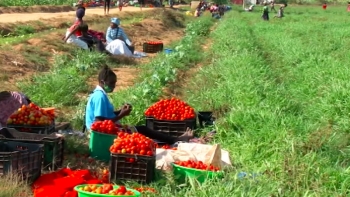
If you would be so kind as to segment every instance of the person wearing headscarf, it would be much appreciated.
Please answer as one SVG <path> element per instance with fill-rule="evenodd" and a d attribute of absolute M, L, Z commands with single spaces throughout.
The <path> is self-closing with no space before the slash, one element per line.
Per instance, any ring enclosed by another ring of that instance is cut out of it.
<path fill-rule="evenodd" d="M 118 55 L 124 55 L 131 56 L 134 52 L 134 47 L 131 41 L 126 34 L 124 30 L 120 26 L 120 20 L 117 18 L 111 18 L 111 22 L 110 27 L 108 27 L 106 34 L 106 38 L 107 44 L 106 48 L 111 54 Z"/>
<path fill-rule="evenodd" d="M 10 91 L 4 91 L 0 92 L 0 128 L 6 127 L 7 125 L 7 121 L 12 114 L 17 110 L 23 106 L 21 105 L 27 105 L 31 103 L 30 99 L 22 93 L 18 92 Z"/>

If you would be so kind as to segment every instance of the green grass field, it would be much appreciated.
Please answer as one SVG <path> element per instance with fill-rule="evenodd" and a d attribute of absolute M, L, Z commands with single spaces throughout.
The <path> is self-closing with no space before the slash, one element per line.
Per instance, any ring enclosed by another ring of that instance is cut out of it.
<path fill-rule="evenodd" d="M 287 6 L 284 19 L 274 19 L 272 13 L 270 22 L 261 21 L 259 12 L 250 13 L 233 11 L 227 13 L 210 35 L 210 41 L 206 38 L 207 31 L 212 23 L 208 18 L 198 19 L 202 22 L 191 23 L 187 29 L 186 37 L 178 45 L 184 50 L 173 57 L 161 56 L 145 67 L 141 75 L 142 81 L 133 87 L 111 96 L 116 107 L 125 101 L 133 101 L 134 109 L 133 118 L 127 119 L 129 123 L 139 123 L 143 116 L 142 112 L 160 93 L 169 80 L 173 79 L 178 70 L 184 70 L 203 59 L 202 68 L 190 79 L 190 83 L 184 88 L 181 97 L 198 110 L 213 110 L 218 118 L 216 128 L 218 132 L 213 143 L 219 143 L 231 153 L 231 159 L 234 164 L 233 169 L 228 169 L 224 180 L 209 181 L 202 185 L 191 182 L 186 186 L 175 184 L 170 177 L 151 185 L 157 189 L 160 194 L 144 196 L 169 196 L 179 197 L 183 196 L 218 197 L 236 196 L 253 197 L 301 197 L 345 197 L 350 195 L 350 147 L 350 107 L 349 56 L 350 41 L 347 37 L 350 32 L 350 19 L 345 7 L 331 7 L 325 11 L 318 7 Z M 212 44 L 209 51 L 198 50 L 199 36 Z M 260 174 L 254 179 L 248 177 L 240 179 L 236 175 L 241 172 Z M 151 71 L 152 65 L 163 65 Z M 70 98 L 62 98 L 63 101 L 71 102 Z M 77 78 L 72 84 L 81 84 Z M 75 91 L 85 91 L 83 87 Z"/>

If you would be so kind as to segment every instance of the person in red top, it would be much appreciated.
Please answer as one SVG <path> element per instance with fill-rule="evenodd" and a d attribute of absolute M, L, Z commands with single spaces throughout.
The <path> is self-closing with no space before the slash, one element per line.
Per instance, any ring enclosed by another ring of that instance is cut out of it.
<path fill-rule="evenodd" d="M 323 7 L 323 8 L 325 11 L 327 7 L 327 3 L 324 3 L 322 7 Z"/>
<path fill-rule="evenodd" d="M 67 30 L 66 35 L 64 38 L 64 42 L 74 44 L 86 50 L 89 50 L 88 44 L 85 42 L 79 39 L 83 34 L 82 33 L 83 18 L 85 15 L 85 9 L 81 8 L 78 8 L 76 12 L 76 18 L 77 18 L 73 25 L 68 29 Z"/>

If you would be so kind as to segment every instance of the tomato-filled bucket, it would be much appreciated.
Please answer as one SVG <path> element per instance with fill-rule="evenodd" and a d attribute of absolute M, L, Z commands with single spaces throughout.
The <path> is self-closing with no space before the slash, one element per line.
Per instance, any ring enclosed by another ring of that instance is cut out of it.
<path fill-rule="evenodd" d="M 175 178 L 180 182 L 185 182 L 186 178 L 187 177 L 196 179 L 199 183 L 202 183 L 208 180 L 216 178 L 222 178 L 224 174 L 222 171 L 215 172 L 211 171 L 202 170 L 191 168 L 180 166 L 173 163 L 172 162 L 173 171 Z"/>

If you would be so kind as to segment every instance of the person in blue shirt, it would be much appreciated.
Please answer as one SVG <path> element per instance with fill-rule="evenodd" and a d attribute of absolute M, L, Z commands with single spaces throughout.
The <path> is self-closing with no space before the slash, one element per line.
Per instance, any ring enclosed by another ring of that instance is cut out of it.
<path fill-rule="evenodd" d="M 117 18 L 111 18 L 111 23 L 107 30 L 106 35 L 107 44 L 111 43 L 113 40 L 118 39 L 123 40 L 126 44 L 131 45 L 132 45 L 132 43 L 128 37 L 123 29 L 124 28 L 119 27 L 120 25 L 120 20 Z"/>
<path fill-rule="evenodd" d="M 96 121 L 111 120 L 117 122 L 126 116 L 130 115 L 132 108 L 129 104 L 124 105 L 118 113 L 115 114 L 114 107 L 107 97 L 107 93 L 111 93 L 115 88 L 117 80 L 117 76 L 108 66 L 104 66 L 99 73 L 98 78 L 99 85 L 98 85 L 90 96 L 86 107 L 85 124 L 88 131 L 90 131 L 91 125 Z M 135 126 L 136 130 L 141 134 L 152 139 L 156 140 L 170 144 L 173 144 L 178 141 L 189 141 L 193 136 L 193 131 L 188 129 L 182 136 L 178 137 L 174 137 L 152 130 L 145 126 Z"/>
<path fill-rule="evenodd" d="M 128 37 L 123 29 L 123 28 L 120 27 L 120 20 L 117 18 L 111 18 L 111 22 L 110 27 L 108 27 L 106 34 L 106 38 L 107 44 L 109 44 L 113 41 L 117 39 L 118 39 L 124 42 L 125 44 L 133 54 L 135 49 L 132 42 L 131 41 Z"/>

